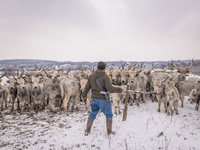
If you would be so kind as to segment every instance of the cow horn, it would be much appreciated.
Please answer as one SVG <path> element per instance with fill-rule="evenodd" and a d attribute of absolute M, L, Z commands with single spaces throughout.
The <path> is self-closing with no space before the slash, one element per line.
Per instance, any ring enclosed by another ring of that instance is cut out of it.
<path fill-rule="evenodd" d="M 43 71 L 46 66 L 44 67 L 40 70 L 37 72 L 39 73 Z"/>
<path fill-rule="evenodd" d="M 117 72 L 120 72 L 116 67 L 114 64 L 112 64 L 114 68 Z"/>
<path fill-rule="evenodd" d="M 191 63 L 189 67 L 185 68 L 185 70 L 187 70 L 191 68 L 192 67 L 194 58 L 193 58 Z"/>
<path fill-rule="evenodd" d="M 135 69 L 136 64 L 134 64 L 132 68 L 129 70 L 133 71 L 134 67 Z"/>
<path fill-rule="evenodd" d="M 24 67 L 23 69 L 26 73 L 30 74 L 30 72 L 28 72 Z"/>
<path fill-rule="evenodd" d="M 5 71 L 5 76 L 9 79 L 10 79 L 7 74 Z"/>
<path fill-rule="evenodd" d="M 6 72 L 0 77 L 1 78 L 3 78 L 6 74 Z"/>
<path fill-rule="evenodd" d="M 194 58 L 193 58 L 191 63 L 189 67 L 182 69 L 176 66 L 173 60 L 170 61 L 172 61 L 175 68 L 181 71 L 182 70 L 187 70 L 191 68 L 192 67 Z"/>
<path fill-rule="evenodd" d="M 17 81 L 17 80 L 14 76 L 13 74 L 13 78 Z"/>
<path fill-rule="evenodd" d="M 167 76 L 167 78 L 160 82 L 163 83 L 169 78 Z"/>
<path fill-rule="evenodd" d="M 48 76 L 50 75 L 44 70 L 45 74 Z"/>
<path fill-rule="evenodd" d="M 142 68 L 143 64 L 143 63 L 142 61 L 140 68 Z"/>
<path fill-rule="evenodd" d="M 168 68 L 168 64 L 164 69 L 163 71 L 164 71 L 165 73 Z"/>

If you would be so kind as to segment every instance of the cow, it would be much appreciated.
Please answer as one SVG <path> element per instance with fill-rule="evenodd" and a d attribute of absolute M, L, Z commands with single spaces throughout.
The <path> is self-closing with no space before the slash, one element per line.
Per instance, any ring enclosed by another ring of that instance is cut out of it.
<path fill-rule="evenodd" d="M 164 82 L 169 78 L 163 79 L 165 80 L 160 81 L 154 78 L 151 83 L 152 87 L 153 85 L 154 92 L 158 93 L 157 94 L 156 97 L 158 101 L 158 112 L 160 112 L 160 108 L 162 101 L 165 109 L 165 112 L 167 112 L 167 104 L 166 99 L 165 86 Z"/>
<path fill-rule="evenodd" d="M 1 80 L 1 78 L 6 74 L 3 74 L 0 78 L 0 119 L 2 117 L 2 113 L 1 112 L 3 111 L 4 107 L 3 106 L 3 102 L 5 102 L 5 108 L 7 108 L 7 99 L 6 99 L 8 94 L 7 90 L 7 86 L 5 85 L 1 85 L 2 78 Z"/>
<path fill-rule="evenodd" d="M 175 86 L 175 82 L 171 81 L 167 80 L 169 81 L 165 81 L 165 92 L 166 96 L 167 110 L 167 114 L 170 115 L 170 114 L 173 115 L 173 111 L 172 106 L 174 107 L 174 112 L 175 110 L 177 115 L 178 114 L 178 110 L 179 98 L 179 94 L 177 88 Z"/>
<path fill-rule="evenodd" d="M 15 110 L 14 109 L 14 106 L 15 100 L 17 97 L 17 81 L 14 77 L 12 78 L 8 77 L 8 76 L 6 73 L 5 76 L 10 80 L 5 81 L 9 84 L 10 84 L 10 88 L 9 86 L 7 90 L 8 93 L 7 98 L 9 99 L 9 103 L 11 101 L 12 102 L 12 106 L 11 111 Z M 17 110 L 20 110 L 19 101 L 19 99 L 17 99 L 18 106 L 17 104 L 18 107 Z"/>
<path fill-rule="evenodd" d="M 126 94 L 114 93 L 110 93 L 111 101 L 113 102 L 114 108 L 114 112 L 117 116 L 117 114 L 121 114 L 121 109 L 120 111 L 121 103 L 124 99 Z M 112 86 L 119 87 L 120 87 L 124 90 L 126 90 L 126 86 L 128 85 L 124 85 L 118 86 L 114 85 Z"/>
<path fill-rule="evenodd" d="M 138 74 L 140 73 L 142 69 L 138 69 L 140 70 L 135 70 L 133 71 L 131 70 L 127 72 L 128 79 L 128 83 L 130 83 L 130 90 L 137 91 L 141 91 L 146 92 L 146 88 L 147 80 L 148 80 L 147 76 L 143 74 Z M 131 104 L 129 105 L 133 105 L 134 94 L 135 96 L 136 94 L 137 106 L 139 106 L 140 97 L 142 97 L 143 102 L 145 102 L 145 93 L 139 94 L 141 93 L 130 93 L 131 100 Z"/>
<path fill-rule="evenodd" d="M 147 86 L 150 85 L 149 89 L 150 89 L 151 92 L 154 91 L 152 84 L 151 84 L 153 79 L 155 79 L 159 81 L 161 81 L 167 78 L 168 80 L 172 80 L 172 76 L 170 74 L 163 72 L 153 72 L 149 75 L 148 76 Z M 155 98 L 156 98 L 158 97 L 154 95 L 156 94 L 152 94 L 152 102 L 154 102 Z"/>
<path fill-rule="evenodd" d="M 63 100 L 62 107 L 64 112 L 67 112 L 68 104 L 68 103 L 70 99 L 71 96 L 72 99 L 72 112 L 74 109 L 74 103 L 76 106 L 77 111 L 79 108 L 78 109 L 78 104 L 80 96 L 80 90 L 79 81 L 75 78 L 65 78 L 67 79 L 63 79 L 60 83 L 61 97 Z"/>
<path fill-rule="evenodd" d="M 198 78 L 192 77 L 194 78 L 189 78 L 189 79 L 185 81 L 181 81 L 177 83 L 176 82 L 176 87 L 177 87 L 179 92 L 179 96 L 181 100 L 181 107 L 185 106 L 184 105 L 184 96 L 189 96 L 190 93 L 192 89 L 200 89 L 200 79 Z"/>
<path fill-rule="evenodd" d="M 17 89 L 17 97 L 19 100 L 19 101 L 21 112 L 19 113 L 23 114 L 24 110 L 25 107 L 28 112 L 29 110 L 30 98 L 28 89 L 29 87 L 30 86 L 26 83 L 29 83 L 22 78 L 16 79 L 17 83 L 16 83 L 18 91 Z"/>
<path fill-rule="evenodd" d="M 187 100 L 189 100 L 191 104 L 196 103 L 195 109 L 197 112 L 199 108 L 200 94 L 199 89 L 192 89 L 192 90 L 189 95 L 189 99 Z"/>
<path fill-rule="evenodd" d="M 33 105 L 34 110 L 37 114 L 39 108 L 39 112 L 40 111 L 45 108 L 45 96 L 43 90 L 43 86 L 41 80 L 43 77 L 40 78 L 36 76 L 32 76 L 32 78 L 29 78 L 29 83 L 31 87 L 31 97 Z"/>
<path fill-rule="evenodd" d="M 90 90 L 87 95 L 85 104 L 86 110 L 87 111 L 90 113 L 91 111 L 91 106 L 90 108 L 91 100 L 91 90 Z M 81 91 L 83 92 L 84 89 L 88 80 L 89 79 L 81 79 L 80 81 Z"/>

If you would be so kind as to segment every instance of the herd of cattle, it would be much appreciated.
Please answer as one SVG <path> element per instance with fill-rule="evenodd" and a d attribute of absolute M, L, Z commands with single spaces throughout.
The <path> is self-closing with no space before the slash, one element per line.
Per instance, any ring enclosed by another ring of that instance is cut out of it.
<path fill-rule="evenodd" d="M 25 108 L 28 112 L 31 107 L 36 112 L 43 110 L 47 104 L 50 111 L 56 112 L 55 107 L 60 107 L 65 113 L 69 108 L 71 101 L 72 103 L 72 111 L 75 109 L 79 109 L 78 104 L 80 100 L 81 94 L 87 82 L 89 75 L 94 72 L 94 66 L 89 70 L 83 70 L 72 73 L 69 70 L 64 73 L 55 73 L 54 69 L 48 72 L 43 68 L 39 71 L 36 67 L 36 71 L 27 71 L 24 67 L 20 74 L 18 72 L 16 78 L 14 75 L 10 77 L 5 73 L 0 77 L 0 81 L 3 76 L 8 77 L 7 84 L 1 85 L 0 83 L 0 117 L 2 117 L 1 111 L 9 106 L 7 103 L 12 103 L 11 111 L 14 111 L 15 102 L 17 102 L 17 108 L 22 114 Z M 158 112 L 160 112 L 160 108 L 162 101 L 164 106 L 165 111 L 168 115 L 172 115 L 174 111 L 178 114 L 178 109 L 179 99 L 181 99 L 181 107 L 184 107 L 184 96 L 188 96 L 191 103 L 195 102 L 196 104 L 195 109 L 198 110 L 199 106 L 199 102 L 200 78 L 193 77 L 186 80 L 186 76 L 188 75 L 189 71 L 193 64 L 193 59 L 189 67 L 185 68 L 180 68 L 172 61 L 174 66 L 177 70 L 177 72 L 167 72 L 168 66 L 161 70 L 155 70 L 153 64 L 150 69 L 145 69 L 142 64 L 137 70 L 133 65 L 132 68 L 128 65 L 128 69 L 124 69 L 124 63 L 119 69 L 113 65 L 114 69 L 110 70 L 107 66 L 106 72 L 109 76 L 111 81 L 114 86 L 119 86 L 125 90 L 129 82 L 130 86 L 129 93 L 130 101 L 130 105 L 133 105 L 134 99 L 139 106 L 141 100 L 145 103 L 145 97 L 147 93 L 151 93 L 152 103 L 155 99 L 158 103 Z M 121 102 L 125 99 L 125 94 L 111 93 L 110 95 L 113 102 L 115 114 L 121 113 L 120 108 Z M 87 96 L 85 104 L 87 112 L 90 112 L 91 90 Z"/>

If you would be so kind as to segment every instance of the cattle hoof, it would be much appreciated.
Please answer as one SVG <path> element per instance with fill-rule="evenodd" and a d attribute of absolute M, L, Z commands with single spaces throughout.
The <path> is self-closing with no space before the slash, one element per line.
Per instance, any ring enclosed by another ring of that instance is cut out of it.
<path fill-rule="evenodd" d="M 53 113 L 57 114 L 57 111 L 53 111 Z"/>

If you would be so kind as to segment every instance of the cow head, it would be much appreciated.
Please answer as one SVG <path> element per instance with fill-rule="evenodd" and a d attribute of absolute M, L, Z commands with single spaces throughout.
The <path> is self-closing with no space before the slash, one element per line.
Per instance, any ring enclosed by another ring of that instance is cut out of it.
<path fill-rule="evenodd" d="M 192 89 L 189 95 L 189 99 L 188 99 L 190 102 L 192 104 L 196 102 L 198 98 L 199 90 L 197 89 Z"/>
<path fill-rule="evenodd" d="M 185 81 L 186 79 L 187 74 L 189 73 L 189 69 L 192 67 L 193 63 L 194 58 L 193 60 L 192 58 L 192 61 L 189 67 L 185 68 L 181 68 L 177 67 L 173 60 L 171 60 L 174 66 L 178 71 L 180 74 L 179 78 L 181 82 L 182 81 Z"/>
<path fill-rule="evenodd" d="M 165 87 L 165 82 L 168 78 L 167 76 L 167 78 L 161 81 L 154 79 L 156 78 L 152 79 L 151 85 L 153 86 L 154 92 L 161 93 Z"/>

